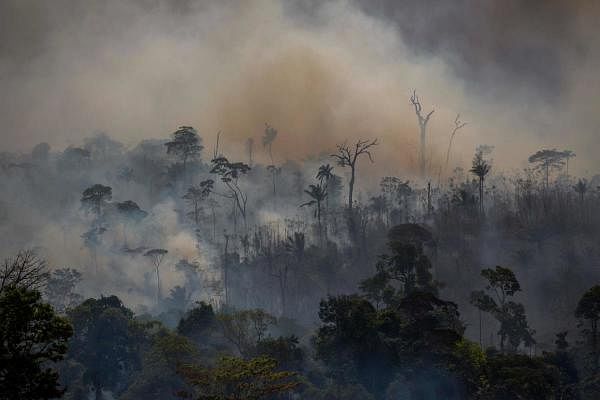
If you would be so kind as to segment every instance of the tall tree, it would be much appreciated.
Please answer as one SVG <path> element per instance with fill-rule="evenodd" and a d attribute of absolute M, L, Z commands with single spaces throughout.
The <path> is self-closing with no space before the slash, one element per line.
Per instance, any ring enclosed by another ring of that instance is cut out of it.
<path fill-rule="evenodd" d="M 345 143 L 337 145 L 338 153 L 330 155 L 337 160 L 338 165 L 345 167 L 350 167 L 351 175 L 349 183 L 348 200 L 348 208 L 350 212 L 352 212 L 353 204 L 353 194 L 356 176 L 356 171 L 357 163 L 361 155 L 367 155 L 370 161 L 374 162 L 370 149 L 378 144 L 377 138 L 371 141 L 359 139 L 353 147 Z"/>
<path fill-rule="evenodd" d="M 414 108 L 415 114 L 416 114 L 419 127 L 420 135 L 420 149 L 419 153 L 420 173 L 423 178 L 426 176 L 426 140 L 427 126 L 431 117 L 435 110 L 432 110 L 424 116 L 422 112 L 422 106 L 419 98 L 415 89 L 412 95 L 410 101 Z"/>
<path fill-rule="evenodd" d="M 148 251 L 143 255 L 151 259 L 153 265 L 155 269 L 157 285 L 156 300 L 157 304 L 159 303 L 161 295 L 160 280 L 160 267 L 165 255 L 169 252 L 165 249 L 159 248 L 155 248 Z"/>
<path fill-rule="evenodd" d="M 487 312 L 493 315 L 501 325 L 498 334 L 500 337 L 500 350 L 504 353 L 506 341 L 511 346 L 511 350 L 515 351 L 522 342 L 529 347 L 536 342 L 533 337 L 534 332 L 528 325 L 523 305 L 515 302 L 511 300 L 514 295 L 522 289 L 515 275 L 510 269 L 498 266 L 493 269 L 485 269 L 481 271 L 481 275 L 487 280 L 486 291 L 476 291 L 472 292 L 470 302 L 483 312 Z"/>
<path fill-rule="evenodd" d="M 127 246 L 127 225 L 130 223 L 136 223 L 144 219 L 148 214 L 148 213 L 140 208 L 138 204 L 130 200 L 125 201 L 117 203 L 116 208 L 123 221 L 123 231 L 124 245 Z"/>
<path fill-rule="evenodd" d="M 186 193 L 182 198 L 186 200 L 191 209 L 191 211 L 187 214 L 192 217 L 198 227 L 202 209 L 201 210 L 201 205 L 208 197 L 212 191 L 214 186 L 214 181 L 210 179 L 202 181 L 199 185 L 189 187 Z"/>
<path fill-rule="evenodd" d="M 110 201 L 112 198 L 112 187 L 106 186 L 100 184 L 96 184 L 90 187 L 89 187 L 83 191 L 81 199 L 82 206 L 86 209 L 91 211 L 95 215 L 97 220 L 102 217 L 103 210 L 109 200 Z"/>
<path fill-rule="evenodd" d="M 546 188 L 550 187 L 549 186 L 549 178 L 551 170 L 558 170 L 562 168 L 566 163 L 567 155 L 565 152 L 554 149 L 542 149 L 531 155 L 528 159 L 529 163 L 535 164 L 537 169 L 542 171 L 544 174 L 544 179 Z"/>
<path fill-rule="evenodd" d="M 484 157 L 484 151 L 480 146 L 476 152 L 472 162 L 472 166 L 470 172 L 477 176 L 479 181 L 479 194 L 480 214 L 483 215 L 484 211 L 484 182 L 486 177 L 491 169 L 491 165 Z"/>
<path fill-rule="evenodd" d="M 247 194 L 240 185 L 239 178 L 249 172 L 251 168 L 247 164 L 240 162 L 229 162 L 229 160 L 223 156 L 219 156 L 212 160 L 212 168 L 210 172 L 219 175 L 222 181 L 228 190 L 228 194 L 220 194 L 223 196 L 233 200 L 235 206 L 242 216 L 244 221 L 244 229 L 247 230 L 247 204 L 248 198 Z"/>
<path fill-rule="evenodd" d="M 172 139 L 164 144 L 167 148 L 167 154 L 173 154 L 179 157 L 183 164 L 183 173 L 186 177 L 186 168 L 188 159 L 193 159 L 199 157 L 203 147 L 201 143 L 201 139 L 194 128 L 189 126 L 182 126 L 172 133 Z"/>
<path fill-rule="evenodd" d="M 316 185 L 309 185 L 309 189 L 304 191 L 307 194 L 311 197 L 311 200 L 300 205 L 300 207 L 309 206 L 315 206 L 314 214 L 315 218 L 317 218 L 319 234 L 321 236 L 322 229 L 321 220 L 321 208 L 322 202 L 326 199 L 327 195 L 326 191 L 320 184 Z"/>
<path fill-rule="evenodd" d="M 457 115 L 454 122 L 454 126 L 451 132 L 449 143 L 446 156 L 445 165 L 446 170 L 448 167 L 449 160 L 451 149 L 456 133 L 467 125 L 467 123 L 460 120 L 460 114 L 457 114 Z"/>

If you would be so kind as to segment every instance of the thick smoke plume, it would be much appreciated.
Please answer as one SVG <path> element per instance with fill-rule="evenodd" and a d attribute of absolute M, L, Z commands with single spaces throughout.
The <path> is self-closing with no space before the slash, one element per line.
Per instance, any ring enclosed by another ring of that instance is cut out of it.
<path fill-rule="evenodd" d="M 281 133 L 273 148 L 276 160 L 299 159 L 330 148 L 347 138 L 379 137 L 383 144 L 377 158 L 380 173 L 408 173 L 416 167 L 417 126 L 407 98 L 415 87 L 422 96 L 425 106 L 437 109 L 430 127 L 432 163 L 436 169 L 444 153 L 455 116 L 459 112 L 470 125 L 456 139 L 454 165 L 467 162 L 478 143 L 495 144 L 495 160 L 505 166 L 515 166 L 535 150 L 541 138 L 552 147 L 569 147 L 579 155 L 574 167 L 583 172 L 598 165 L 592 148 L 597 145 L 596 114 L 598 49 L 593 40 L 596 30 L 591 23 L 598 9 L 583 2 L 554 1 L 540 13 L 534 2 L 503 2 L 503 6 L 464 0 L 455 5 L 377 1 L 228 1 L 186 2 L 140 0 L 79 2 L 71 0 L 41 2 L 24 0 L 1 2 L 0 89 L 9 95 L 0 100 L 3 144 L 9 149 L 25 150 L 44 140 L 55 146 L 78 143 L 95 130 L 103 130 L 131 145 L 146 137 L 164 137 L 181 123 L 196 126 L 211 148 L 217 130 L 222 130 L 224 150 L 243 154 L 247 137 L 259 138 L 267 121 Z M 266 160 L 267 155 L 257 149 L 257 157 Z"/>

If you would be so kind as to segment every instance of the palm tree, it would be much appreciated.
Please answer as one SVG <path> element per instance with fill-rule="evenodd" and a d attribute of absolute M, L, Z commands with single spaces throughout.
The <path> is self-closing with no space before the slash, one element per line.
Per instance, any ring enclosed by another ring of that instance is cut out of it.
<path fill-rule="evenodd" d="M 485 178 L 490 171 L 491 167 L 490 163 L 484 158 L 483 152 L 480 148 L 476 152 L 472 162 L 472 167 L 469 171 L 479 178 L 479 187 L 480 209 L 480 213 L 483 214 L 484 210 L 483 204 L 484 182 Z"/>
<path fill-rule="evenodd" d="M 300 207 L 309 206 L 316 206 L 314 213 L 314 215 L 317 219 L 318 222 L 319 236 L 321 236 L 321 206 L 322 202 L 327 196 L 326 190 L 319 184 L 317 185 L 309 185 L 309 190 L 303 191 L 310 196 L 312 200 L 309 201 L 300 205 Z"/>
<path fill-rule="evenodd" d="M 321 186 L 327 191 L 329 187 L 330 180 L 334 177 L 333 171 L 334 167 L 329 164 L 324 164 L 320 166 L 316 175 L 316 179 L 319 181 Z M 329 206 L 329 196 L 326 200 L 326 206 L 328 210 Z"/>

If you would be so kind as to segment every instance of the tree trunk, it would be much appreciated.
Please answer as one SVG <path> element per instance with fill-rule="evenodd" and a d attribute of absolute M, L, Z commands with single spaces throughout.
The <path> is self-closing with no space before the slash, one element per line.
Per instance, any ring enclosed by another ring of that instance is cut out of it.
<path fill-rule="evenodd" d="M 159 267 L 159 266 L 156 266 L 155 268 L 156 272 L 157 284 L 157 289 L 156 298 L 157 306 L 160 302 L 161 294 L 160 284 Z"/>
<path fill-rule="evenodd" d="M 350 212 L 352 212 L 353 204 L 353 191 L 355 180 L 355 168 L 352 164 L 351 167 L 351 178 L 349 182 L 349 188 L 348 205 Z"/>
<path fill-rule="evenodd" d="M 426 176 L 426 126 L 424 123 L 420 123 L 420 161 L 420 173 L 423 178 Z"/>

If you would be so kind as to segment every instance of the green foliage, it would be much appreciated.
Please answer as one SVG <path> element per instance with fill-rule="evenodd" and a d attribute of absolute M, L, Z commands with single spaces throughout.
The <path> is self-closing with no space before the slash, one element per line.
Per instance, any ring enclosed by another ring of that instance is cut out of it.
<path fill-rule="evenodd" d="M 265 336 L 269 327 L 275 324 L 276 320 L 273 316 L 260 309 L 251 310 L 233 311 L 226 313 L 222 313 L 217 316 L 225 338 L 230 341 L 241 355 L 248 356 L 254 353 L 256 344 L 262 340 Z"/>
<path fill-rule="evenodd" d="M 498 266 L 494 269 L 485 269 L 481 271 L 481 275 L 487 280 L 486 291 L 472 291 L 470 298 L 470 302 L 482 311 L 489 313 L 501 324 L 498 333 L 500 337 L 500 345 L 501 351 L 504 351 L 506 342 L 510 345 L 510 349 L 514 351 L 523 343 L 525 346 L 530 347 L 535 343 L 534 335 L 535 331 L 530 328 L 528 324 L 523 305 L 510 300 L 515 294 L 521 290 L 520 285 L 515 275 L 510 269 Z"/>
<path fill-rule="evenodd" d="M 195 390 L 195 394 L 181 393 L 181 397 L 202 400 L 255 400 L 273 398 L 271 397 L 289 392 L 298 386 L 295 373 L 286 371 L 278 371 L 276 361 L 267 357 L 259 357 L 248 360 L 234 357 L 221 357 L 213 368 L 206 368 L 193 365 L 185 365 L 180 368 L 180 373 Z"/>
<path fill-rule="evenodd" d="M 140 347 L 146 342 L 145 326 L 134 321 L 132 311 L 126 308 L 115 295 L 98 299 L 89 299 L 67 313 L 74 329 L 74 334 L 69 346 L 68 357 L 80 363 L 85 369 L 83 377 L 85 383 L 92 384 L 97 391 L 104 388 L 119 391 L 125 388 L 132 372 L 140 367 Z"/>
<path fill-rule="evenodd" d="M 484 389 L 481 397 L 484 399 L 503 400 L 525 399 L 530 400 L 544 400 L 555 398 L 557 389 L 560 385 L 560 374 L 557 367 L 547 363 L 541 358 L 522 355 L 498 355 L 488 357 L 486 372 L 488 386 Z"/>
<path fill-rule="evenodd" d="M 62 396 L 63 390 L 58 387 L 58 373 L 52 369 L 55 362 L 62 360 L 67 348 L 67 342 L 72 333 L 72 328 L 67 320 L 56 315 L 51 306 L 42 302 L 40 292 L 12 286 L 2 291 L 0 298 L 0 353 L 0 399 L 28 400 L 53 398 Z"/>
<path fill-rule="evenodd" d="M 197 306 L 188 311 L 179 322 L 177 328 L 177 333 L 187 337 L 195 339 L 200 338 L 206 331 L 215 327 L 217 320 L 214 312 L 212 306 L 204 302 L 199 302 Z"/>

